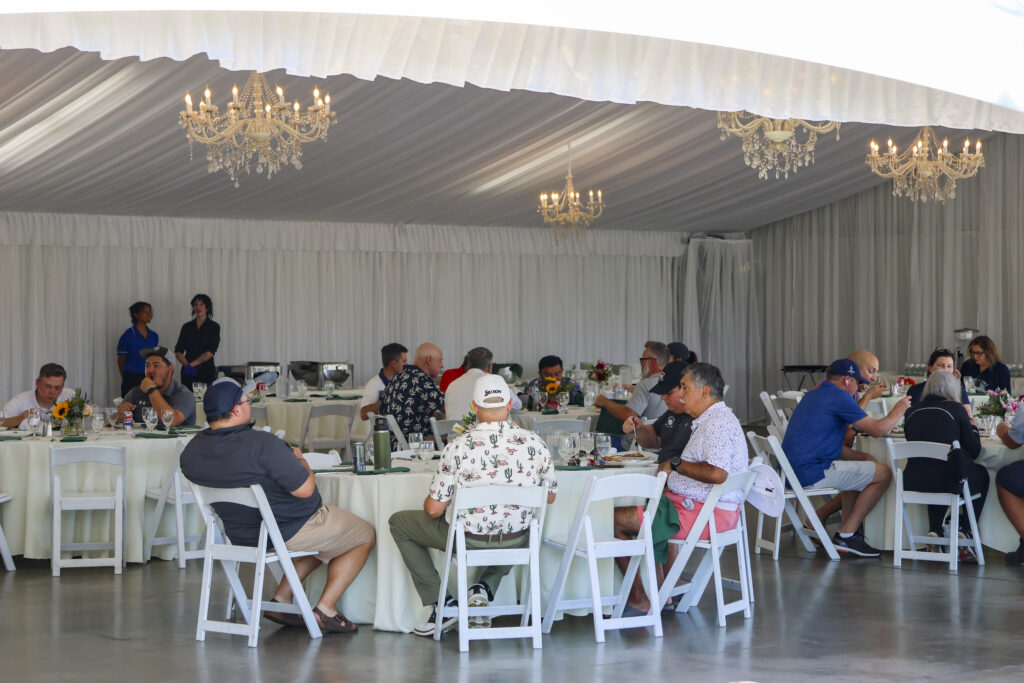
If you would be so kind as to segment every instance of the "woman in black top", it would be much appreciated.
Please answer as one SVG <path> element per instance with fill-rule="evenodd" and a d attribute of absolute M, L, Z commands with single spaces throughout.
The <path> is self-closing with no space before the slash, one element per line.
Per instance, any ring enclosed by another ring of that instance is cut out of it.
<path fill-rule="evenodd" d="M 990 338 L 983 334 L 972 339 L 968 347 L 971 358 L 964 361 L 961 367 L 961 374 L 965 377 L 974 377 L 985 384 L 988 390 L 995 390 L 1004 389 L 1009 392 L 1011 388 L 1011 377 L 1009 367 L 1002 362 L 996 346 Z"/>
<path fill-rule="evenodd" d="M 209 384 L 216 380 L 217 372 L 213 357 L 219 346 L 220 338 L 220 325 L 211 319 L 213 308 L 212 301 L 208 295 L 200 293 L 195 295 L 192 300 L 193 319 L 182 326 L 174 349 L 176 357 L 182 367 L 181 381 L 190 391 L 195 380 Z"/>
<path fill-rule="evenodd" d="M 910 408 L 905 415 L 905 436 L 907 441 L 926 441 L 948 444 L 958 440 L 961 447 L 973 461 L 981 452 L 981 443 L 977 429 L 960 401 L 961 391 L 960 383 L 952 373 L 941 370 L 932 373 L 927 381 L 920 403 Z M 959 483 L 950 472 L 947 461 L 924 459 L 912 459 L 907 464 L 903 475 L 905 489 L 914 491 L 944 493 L 958 492 Z M 979 520 L 989 485 L 988 471 L 976 463 L 971 463 L 967 483 L 972 494 L 981 493 L 973 502 L 975 518 Z M 946 506 L 930 505 L 928 509 L 930 531 L 941 537 L 945 535 L 942 528 Z M 961 531 L 969 534 L 970 528 L 966 513 L 960 516 Z"/>

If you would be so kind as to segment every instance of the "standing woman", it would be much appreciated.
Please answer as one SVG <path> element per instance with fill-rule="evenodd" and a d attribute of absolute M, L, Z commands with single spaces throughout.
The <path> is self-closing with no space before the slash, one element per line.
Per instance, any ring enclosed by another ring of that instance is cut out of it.
<path fill-rule="evenodd" d="M 177 360 L 182 365 L 181 376 L 181 383 L 190 390 L 196 380 L 210 385 L 216 378 L 217 372 L 213 357 L 219 346 L 220 338 L 220 325 L 211 319 L 213 308 L 212 301 L 208 295 L 200 293 L 195 295 L 191 301 L 193 319 L 182 326 L 174 349 Z"/>
<path fill-rule="evenodd" d="M 145 376 L 145 360 L 140 353 L 141 349 L 153 348 L 159 345 L 159 336 L 157 331 L 147 328 L 153 317 L 153 310 L 150 303 L 142 301 L 137 301 L 129 307 L 132 324 L 121 336 L 118 342 L 116 351 L 118 367 L 121 378 L 121 396 L 126 395 L 129 390 L 139 385 Z"/>
<path fill-rule="evenodd" d="M 980 335 L 971 340 L 969 347 L 970 359 L 964 361 L 961 367 L 961 374 L 965 377 L 974 377 L 983 382 L 989 390 L 1005 389 L 1008 393 L 1011 389 L 1011 378 L 1008 366 L 1002 363 L 996 346 L 990 338 L 984 335 Z"/>

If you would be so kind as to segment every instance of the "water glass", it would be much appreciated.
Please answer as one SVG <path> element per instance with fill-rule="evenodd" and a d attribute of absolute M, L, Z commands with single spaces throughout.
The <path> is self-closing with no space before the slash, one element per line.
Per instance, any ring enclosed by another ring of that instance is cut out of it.
<path fill-rule="evenodd" d="M 142 417 L 147 427 L 147 431 L 152 431 L 156 426 L 158 419 L 155 409 L 151 407 L 147 407 L 143 409 Z"/>
<path fill-rule="evenodd" d="M 607 434 L 597 434 L 595 437 L 595 446 L 600 460 L 604 460 L 605 457 L 610 454 L 611 448 L 611 436 Z"/>
<path fill-rule="evenodd" d="M 27 423 L 32 434 L 36 433 L 41 423 L 41 416 L 37 408 L 32 408 L 28 410 Z"/>
<path fill-rule="evenodd" d="M 411 450 L 412 450 L 415 457 L 420 457 L 422 446 L 424 439 L 423 434 L 418 432 L 413 432 L 408 435 L 407 441 Z"/>
<path fill-rule="evenodd" d="M 595 433 L 585 432 L 580 434 L 580 449 L 590 456 L 595 448 Z"/>
<path fill-rule="evenodd" d="M 296 385 L 296 392 L 297 396 L 301 397 L 305 396 L 308 390 L 308 386 L 305 380 L 297 380 Z"/>
<path fill-rule="evenodd" d="M 335 383 L 329 380 L 324 382 L 323 387 L 325 393 L 329 396 L 333 395 L 335 388 Z"/>
<path fill-rule="evenodd" d="M 88 424 L 89 429 L 98 439 L 98 436 L 102 430 L 107 418 L 106 415 L 97 408 L 94 408 L 93 414 L 89 417 Z"/>
<path fill-rule="evenodd" d="M 578 453 L 578 447 L 573 436 L 569 434 L 564 434 L 559 438 L 557 450 L 563 462 L 567 462 L 571 458 L 575 457 Z"/>
<path fill-rule="evenodd" d="M 170 429 L 174 419 L 174 411 L 171 409 L 160 410 L 160 420 L 164 426 L 166 430 Z"/>
<path fill-rule="evenodd" d="M 584 408 L 589 408 L 593 406 L 596 399 L 596 393 L 588 387 L 585 391 L 583 395 L 583 400 Z"/>
<path fill-rule="evenodd" d="M 567 408 L 569 404 L 569 398 L 570 400 L 569 392 L 559 392 L 557 395 L 557 402 L 561 413 L 566 413 L 568 412 Z"/>

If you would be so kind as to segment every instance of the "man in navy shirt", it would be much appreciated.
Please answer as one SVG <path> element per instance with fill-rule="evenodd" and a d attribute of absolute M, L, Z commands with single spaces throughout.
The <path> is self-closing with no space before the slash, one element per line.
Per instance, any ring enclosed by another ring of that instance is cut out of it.
<path fill-rule="evenodd" d="M 230 378 L 222 378 L 211 384 L 204 397 L 204 408 L 211 427 L 195 435 L 183 451 L 180 462 L 183 474 L 195 484 L 220 488 L 239 488 L 257 484 L 262 486 L 288 549 L 314 551 L 318 554 L 297 558 L 294 563 L 297 574 L 303 580 L 322 563 L 327 565 L 327 583 L 313 611 L 322 631 L 345 633 L 355 631 L 357 626 L 338 612 L 336 606 L 342 594 L 362 569 L 375 540 L 374 527 L 352 513 L 322 502 L 312 471 L 297 448 L 290 448 L 276 436 L 252 428 L 250 403 L 247 390 L 255 386 L 250 381 L 244 388 Z M 228 537 L 235 544 L 253 546 L 257 544 L 262 519 L 258 510 L 229 503 L 213 503 Z M 287 626 L 304 626 L 298 614 L 266 612 L 264 617 Z M 282 580 L 271 601 L 282 603 L 292 602 L 292 593 L 287 580 Z"/>
<path fill-rule="evenodd" d="M 859 383 L 868 383 L 852 360 L 843 359 L 832 362 L 822 384 L 804 396 L 791 417 L 782 446 L 802 487 L 836 488 L 841 491 L 843 519 L 840 529 L 832 539 L 838 551 L 866 557 L 877 557 L 881 552 L 868 545 L 859 529 L 867 515 L 884 493 L 891 479 L 890 469 L 864 453 L 853 450 L 843 443 L 848 424 L 870 436 L 881 437 L 894 428 L 909 406 L 909 399 L 904 396 L 884 419 L 876 420 L 868 416 L 857 404 L 855 397 Z"/>

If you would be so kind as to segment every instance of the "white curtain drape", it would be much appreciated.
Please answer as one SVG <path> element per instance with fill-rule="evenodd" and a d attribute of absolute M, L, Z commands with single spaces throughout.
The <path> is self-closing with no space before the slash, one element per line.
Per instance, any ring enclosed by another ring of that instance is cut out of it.
<path fill-rule="evenodd" d="M 646 101 L 715 110 L 749 110 L 765 116 L 885 123 L 907 126 L 931 124 L 958 128 L 1024 132 L 1020 87 L 1012 79 L 984 77 L 962 63 L 964 58 L 985 66 L 1019 62 L 1018 17 L 1008 11 L 987 26 L 989 44 L 956 62 L 957 69 L 939 70 L 939 78 L 913 60 L 888 59 L 870 64 L 843 56 L 851 51 L 848 42 L 819 43 L 819 50 L 796 51 L 796 58 L 778 56 L 743 45 L 741 49 L 716 45 L 712 29 L 693 36 L 693 42 L 628 34 L 619 20 L 612 32 L 462 19 L 305 12 L 154 11 L 140 12 L 82 12 L 72 13 L 0 14 L 0 46 L 6 49 L 29 48 L 47 52 L 69 46 L 110 59 L 133 56 L 146 60 L 167 57 L 181 61 L 203 52 L 229 69 L 266 71 L 282 67 L 292 74 L 319 76 L 350 74 L 367 81 L 382 77 L 461 86 L 469 84 L 502 91 L 525 90 L 565 95 L 587 100 L 633 103 Z"/>
<path fill-rule="evenodd" d="M 69 372 L 68 386 L 81 387 L 105 403 L 118 392 L 115 350 L 118 337 L 130 324 L 128 306 L 136 300 L 148 300 L 156 310 L 152 325 L 165 345 L 174 345 L 180 326 L 190 318 L 189 299 L 199 291 L 212 296 L 215 318 L 222 327 L 222 345 L 215 357 L 218 364 L 297 360 L 354 361 L 357 381 L 363 381 L 379 367 L 379 348 L 395 340 L 411 348 L 426 340 L 439 344 L 449 367 L 458 365 L 465 351 L 478 344 L 490 347 L 499 361 L 520 361 L 529 373 L 540 356 L 555 352 L 568 363 L 606 358 L 615 362 L 633 361 L 647 339 L 671 339 L 677 328 L 677 260 L 686 250 L 680 234 L 592 231 L 585 238 L 555 243 L 549 230 L 440 226 L 304 223 L 13 213 L 0 214 L 0 317 L 9 331 L 0 350 L 0 398 L 30 388 L 40 364 L 59 361 Z"/>
<path fill-rule="evenodd" d="M 720 369 L 729 388 L 725 400 L 742 422 L 746 422 L 755 412 L 757 397 L 763 386 L 761 335 L 753 267 L 752 242 L 748 239 L 702 239 L 690 240 L 681 271 L 680 288 L 682 340 L 697 354 L 699 360 L 716 365 Z"/>
<path fill-rule="evenodd" d="M 774 223 L 752 233 L 763 315 L 764 359 L 769 389 L 783 388 L 782 364 L 825 364 L 862 347 L 875 352 L 883 369 L 900 370 L 906 362 L 924 362 L 936 345 L 955 346 L 954 328 L 977 327 L 994 339 L 1005 361 L 1024 361 L 1024 333 L 1019 326 L 1018 299 L 1024 283 L 1024 202 L 1020 190 L 1024 181 L 1024 140 L 1017 136 L 997 135 L 986 141 L 985 166 L 976 177 L 958 182 L 955 199 L 942 203 L 917 203 L 891 196 L 891 185 L 886 184 L 795 217 Z"/>

